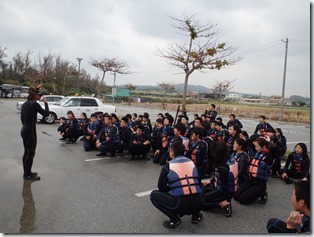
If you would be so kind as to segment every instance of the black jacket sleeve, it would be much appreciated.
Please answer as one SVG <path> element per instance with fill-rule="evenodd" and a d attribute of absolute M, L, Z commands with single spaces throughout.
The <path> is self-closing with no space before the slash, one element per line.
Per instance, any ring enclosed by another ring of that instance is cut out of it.
<path fill-rule="evenodd" d="M 37 112 L 44 116 L 48 116 L 49 114 L 49 110 L 48 103 L 45 103 L 45 109 L 43 109 L 37 102 L 35 103 L 34 104 L 35 108 Z"/>
<path fill-rule="evenodd" d="M 231 201 L 232 197 L 232 196 L 229 191 L 228 188 L 228 181 L 229 167 L 228 169 L 227 165 L 224 165 L 220 167 L 219 166 L 218 171 L 220 175 L 221 183 L 222 187 L 222 191 L 223 191 L 226 197 L 226 199 L 229 203 Z"/>
<path fill-rule="evenodd" d="M 293 153 L 290 153 L 286 161 L 284 168 L 284 172 L 288 172 L 287 171 L 289 168 L 290 164 L 292 161 L 292 159 Z"/>
<path fill-rule="evenodd" d="M 162 167 L 158 182 L 158 188 L 160 192 L 169 192 L 170 190 L 169 185 L 168 187 L 167 176 L 169 173 L 169 164 L 166 164 L 166 165 Z"/>

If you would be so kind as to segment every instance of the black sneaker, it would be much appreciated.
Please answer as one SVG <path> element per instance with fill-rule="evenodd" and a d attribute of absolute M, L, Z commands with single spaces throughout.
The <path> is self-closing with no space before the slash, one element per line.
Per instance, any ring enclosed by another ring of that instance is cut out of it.
<path fill-rule="evenodd" d="M 229 217 L 231 216 L 232 212 L 232 210 L 231 203 L 229 204 L 225 207 L 225 211 L 224 216 Z"/>
<path fill-rule="evenodd" d="M 271 176 L 274 178 L 279 178 L 278 174 L 276 173 L 278 172 L 272 172 Z"/>
<path fill-rule="evenodd" d="M 31 172 L 31 176 L 38 176 L 38 173 L 36 172 Z"/>
<path fill-rule="evenodd" d="M 196 224 L 200 222 L 203 218 L 203 214 L 201 212 L 197 215 L 199 216 L 193 216 L 192 214 L 192 221 L 191 219 L 192 224 Z"/>
<path fill-rule="evenodd" d="M 293 182 L 293 180 L 287 177 L 286 176 L 284 180 L 286 184 L 292 184 Z"/>
<path fill-rule="evenodd" d="M 97 156 L 106 156 L 106 153 L 99 153 L 97 154 L 95 155 Z"/>
<path fill-rule="evenodd" d="M 40 179 L 40 177 L 38 176 L 27 175 L 29 176 L 24 176 L 24 180 L 26 180 L 39 181 Z"/>
<path fill-rule="evenodd" d="M 146 156 L 143 156 L 142 159 L 145 160 L 149 160 L 151 159 Z"/>
<path fill-rule="evenodd" d="M 180 218 L 177 218 L 175 221 L 167 220 L 163 222 L 163 226 L 167 227 L 168 228 L 174 228 L 176 226 L 180 225 L 182 222 Z"/>
<path fill-rule="evenodd" d="M 262 196 L 261 196 L 259 201 L 257 202 L 261 204 L 266 204 L 268 200 L 268 194 L 266 191 L 265 194 Z"/>
<path fill-rule="evenodd" d="M 63 138 L 58 139 L 61 141 L 66 140 L 67 139 L 63 137 Z"/>

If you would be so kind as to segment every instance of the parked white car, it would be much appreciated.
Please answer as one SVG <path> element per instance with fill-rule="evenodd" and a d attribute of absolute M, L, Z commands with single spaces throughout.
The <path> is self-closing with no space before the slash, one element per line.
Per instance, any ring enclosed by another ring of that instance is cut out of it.
<path fill-rule="evenodd" d="M 46 95 L 43 97 L 47 98 L 48 104 L 48 105 L 52 105 L 55 104 L 63 98 L 65 97 L 61 95 Z M 21 108 L 24 103 L 26 100 L 22 101 L 17 102 L 16 107 L 17 110 L 21 111 Z M 43 100 L 41 98 L 38 102 L 43 106 L 45 104 L 41 101 Z"/>
<path fill-rule="evenodd" d="M 43 118 L 45 123 L 52 124 L 61 117 L 67 117 L 67 112 L 72 111 L 77 119 L 81 117 L 81 113 L 85 112 L 89 118 L 92 113 L 99 112 L 116 113 L 116 107 L 111 105 L 106 105 L 101 102 L 98 98 L 92 97 L 86 97 L 68 96 L 70 97 L 65 97 L 59 101 L 54 105 L 49 105 L 49 116 Z M 39 114 L 37 119 L 41 120 L 42 116 Z"/>

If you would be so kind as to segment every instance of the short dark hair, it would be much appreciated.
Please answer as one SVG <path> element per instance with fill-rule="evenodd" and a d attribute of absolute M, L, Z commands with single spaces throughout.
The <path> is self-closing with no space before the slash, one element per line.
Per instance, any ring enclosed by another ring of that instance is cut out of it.
<path fill-rule="evenodd" d="M 112 120 L 112 116 L 111 115 L 108 115 L 104 116 L 104 118 L 109 118 L 107 119 Z"/>
<path fill-rule="evenodd" d="M 216 121 L 221 121 L 222 123 L 222 118 L 220 117 L 218 117 L 217 116 Z"/>
<path fill-rule="evenodd" d="M 140 130 L 144 131 L 144 126 L 141 124 L 139 124 L 137 128 L 138 129 L 142 129 Z"/>
<path fill-rule="evenodd" d="M 125 121 L 123 122 L 128 123 L 129 119 L 127 117 L 123 117 L 122 116 L 121 121 Z"/>
<path fill-rule="evenodd" d="M 265 121 L 266 117 L 264 115 L 260 115 L 259 118 L 263 118 Z"/>
<path fill-rule="evenodd" d="M 219 126 L 223 126 L 223 123 L 220 121 L 216 121 L 216 125 Z"/>
<path fill-rule="evenodd" d="M 174 128 L 178 130 L 182 136 L 183 135 L 186 133 L 186 129 L 185 125 L 179 122 L 179 123 L 176 124 Z"/>
<path fill-rule="evenodd" d="M 59 121 L 60 120 L 66 120 L 66 118 L 64 117 L 60 117 Z"/>
<path fill-rule="evenodd" d="M 201 124 L 203 122 L 203 119 L 200 117 L 196 117 L 198 118 L 194 119 L 200 121 Z"/>
<path fill-rule="evenodd" d="M 233 113 L 228 116 L 231 117 L 235 118 L 236 117 L 235 114 L 234 115 Z"/>
<path fill-rule="evenodd" d="M 74 117 L 74 115 L 73 111 L 69 110 L 67 113 L 67 115 L 72 114 Z"/>
<path fill-rule="evenodd" d="M 130 121 L 132 119 L 132 115 L 130 114 L 126 114 L 125 117 L 127 117 Z"/>
<path fill-rule="evenodd" d="M 196 135 L 199 135 L 199 138 L 203 139 L 207 134 L 206 129 L 203 127 L 196 127 L 193 129 L 193 133 Z"/>
<path fill-rule="evenodd" d="M 96 113 L 92 113 L 90 117 L 92 118 L 93 117 L 98 118 L 98 115 Z"/>
<path fill-rule="evenodd" d="M 136 119 L 137 117 L 137 113 L 133 113 L 132 116 L 133 114 Z"/>
<path fill-rule="evenodd" d="M 238 145 L 242 147 L 242 149 L 243 151 L 246 147 L 246 141 L 244 139 L 240 138 L 236 139 L 235 141 Z"/>
<path fill-rule="evenodd" d="M 243 131 L 239 132 L 247 138 L 249 138 L 249 136 L 247 132 L 248 131 L 242 130 Z"/>
<path fill-rule="evenodd" d="M 264 146 L 267 148 L 269 148 L 269 142 L 264 138 L 260 137 L 254 140 L 254 142 L 259 143 L 257 144 L 261 147 L 265 147 Z"/>
<path fill-rule="evenodd" d="M 169 119 L 168 120 L 171 125 L 174 121 L 174 120 L 173 116 L 169 114 L 169 115 L 165 117 L 165 119 Z"/>
<path fill-rule="evenodd" d="M 215 109 L 216 108 L 215 104 L 211 104 L 211 106 Z"/>
<path fill-rule="evenodd" d="M 180 156 L 184 156 L 185 151 L 185 147 L 182 142 L 177 141 L 173 143 L 172 143 L 170 147 L 170 151 L 171 149 L 174 153 L 174 155 L 175 157 Z"/>
<path fill-rule="evenodd" d="M 305 203 L 305 204 L 310 211 L 310 183 L 309 181 L 301 180 L 295 184 L 295 190 L 296 200 L 298 201 L 303 199 Z"/>

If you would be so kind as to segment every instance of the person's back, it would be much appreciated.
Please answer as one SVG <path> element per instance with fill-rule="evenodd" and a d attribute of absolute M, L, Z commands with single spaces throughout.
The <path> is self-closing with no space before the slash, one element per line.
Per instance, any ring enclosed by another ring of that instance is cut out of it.
<path fill-rule="evenodd" d="M 170 220 L 163 221 L 163 225 L 168 228 L 172 228 L 182 223 L 180 216 L 181 217 L 185 215 L 192 215 L 192 223 L 195 224 L 201 221 L 203 216 L 200 212 L 202 206 L 201 191 L 201 184 L 199 179 L 197 170 L 193 162 L 188 158 L 184 156 L 185 148 L 181 142 L 174 142 L 170 147 L 169 155 L 172 160 L 163 167 L 160 174 L 158 184 L 158 190 L 153 191 L 150 196 L 152 202 L 155 207 L 168 216 Z"/>

